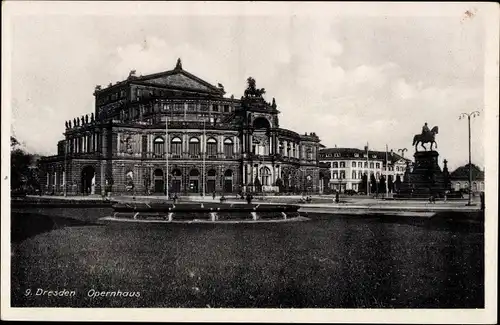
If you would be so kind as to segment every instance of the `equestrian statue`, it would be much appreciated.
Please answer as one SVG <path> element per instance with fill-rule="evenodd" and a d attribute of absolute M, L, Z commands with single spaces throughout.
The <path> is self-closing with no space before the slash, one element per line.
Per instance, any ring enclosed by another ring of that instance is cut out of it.
<path fill-rule="evenodd" d="M 435 140 L 435 135 L 438 134 L 438 126 L 436 126 L 429 130 L 429 128 L 426 121 L 422 129 L 422 133 L 420 134 L 416 134 L 413 139 L 413 145 L 415 146 L 415 150 L 418 151 L 418 143 L 419 145 L 419 142 L 426 152 L 427 151 L 426 146 L 425 148 L 424 143 L 431 143 L 430 150 L 431 152 L 433 148 L 433 143 L 437 149 L 437 144 Z"/>

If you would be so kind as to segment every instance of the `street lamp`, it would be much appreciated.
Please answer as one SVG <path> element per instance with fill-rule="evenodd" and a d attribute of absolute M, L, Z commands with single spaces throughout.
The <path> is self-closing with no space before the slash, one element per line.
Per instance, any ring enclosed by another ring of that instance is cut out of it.
<path fill-rule="evenodd" d="M 471 188 L 472 178 L 471 157 L 471 130 L 470 123 L 471 117 L 475 118 L 475 117 L 480 115 L 480 111 L 472 111 L 474 112 L 460 114 L 459 119 L 460 120 L 463 118 L 467 117 L 468 121 L 468 134 L 469 154 L 469 181 L 468 190 L 469 194 L 468 199 L 468 204 L 466 205 L 470 206 L 471 204 Z"/>

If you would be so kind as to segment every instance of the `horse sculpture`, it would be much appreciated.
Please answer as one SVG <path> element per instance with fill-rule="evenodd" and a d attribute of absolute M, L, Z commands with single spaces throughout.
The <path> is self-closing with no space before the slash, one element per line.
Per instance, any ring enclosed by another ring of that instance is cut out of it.
<path fill-rule="evenodd" d="M 433 143 L 437 149 L 437 145 L 435 141 L 435 135 L 438 134 L 438 126 L 436 126 L 431 129 L 429 133 L 425 134 L 418 134 L 414 136 L 413 140 L 413 144 L 415 146 L 415 150 L 418 151 L 418 144 L 420 143 L 423 148 L 427 151 L 426 146 L 425 148 L 424 143 L 428 143 L 429 142 L 431 143 L 430 150 L 431 152 L 433 148 Z"/>

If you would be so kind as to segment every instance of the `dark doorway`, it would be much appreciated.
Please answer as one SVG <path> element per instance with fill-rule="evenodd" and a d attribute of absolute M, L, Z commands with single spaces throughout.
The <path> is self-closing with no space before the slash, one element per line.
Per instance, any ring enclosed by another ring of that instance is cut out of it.
<path fill-rule="evenodd" d="M 174 193 L 180 193 L 181 191 L 181 176 L 182 174 L 180 170 L 178 169 L 174 169 L 172 172 L 171 188 L 171 192 Z"/>
<path fill-rule="evenodd" d="M 199 178 L 200 172 L 196 169 L 192 169 L 189 173 L 189 186 L 188 191 L 192 193 L 198 193 L 199 191 Z"/>
<path fill-rule="evenodd" d="M 232 193 L 233 191 L 233 171 L 228 169 L 224 174 L 224 192 L 227 193 Z"/>
<path fill-rule="evenodd" d="M 216 171 L 213 169 L 212 169 L 208 171 L 207 176 L 206 189 L 207 193 L 211 193 L 215 192 L 216 188 Z"/>
<path fill-rule="evenodd" d="M 160 169 L 156 169 L 154 172 L 154 192 L 157 193 L 164 193 L 165 190 L 164 185 L 164 178 L 163 171 Z"/>
<path fill-rule="evenodd" d="M 82 169 L 81 178 L 81 193 L 85 195 L 94 194 L 95 182 L 95 170 L 93 166 L 87 166 Z"/>

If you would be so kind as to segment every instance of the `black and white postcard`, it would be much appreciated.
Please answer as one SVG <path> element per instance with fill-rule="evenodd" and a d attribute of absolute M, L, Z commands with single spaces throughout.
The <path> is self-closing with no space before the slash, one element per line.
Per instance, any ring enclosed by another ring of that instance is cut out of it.
<path fill-rule="evenodd" d="M 202 322 L 209 321 L 258 322 L 495 323 L 497 302 L 499 6 L 493 3 L 317 2 L 84 2 L 4 1 L 2 17 L 2 320 L 115 320 Z"/>

